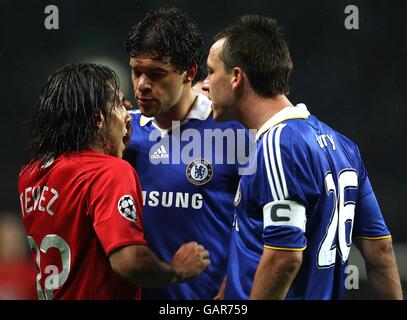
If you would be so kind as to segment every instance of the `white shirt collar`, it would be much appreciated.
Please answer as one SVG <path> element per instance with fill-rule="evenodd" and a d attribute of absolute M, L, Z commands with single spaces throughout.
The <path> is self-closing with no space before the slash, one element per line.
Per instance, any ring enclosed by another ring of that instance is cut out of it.
<path fill-rule="evenodd" d="M 294 106 L 289 106 L 284 108 L 278 112 L 263 124 L 259 130 L 256 135 L 256 141 L 266 132 L 271 128 L 280 123 L 286 120 L 300 118 L 307 118 L 311 115 L 305 104 L 301 103 Z"/>
<path fill-rule="evenodd" d="M 187 122 L 188 120 L 193 119 L 201 120 L 202 121 L 207 119 L 211 113 L 212 111 L 211 105 L 212 103 L 205 95 L 201 94 L 197 94 L 197 97 L 194 103 L 185 119 L 182 123 L 183 124 Z M 140 118 L 140 125 L 143 126 L 147 125 L 150 122 L 154 120 L 154 117 L 146 117 L 142 115 Z"/>

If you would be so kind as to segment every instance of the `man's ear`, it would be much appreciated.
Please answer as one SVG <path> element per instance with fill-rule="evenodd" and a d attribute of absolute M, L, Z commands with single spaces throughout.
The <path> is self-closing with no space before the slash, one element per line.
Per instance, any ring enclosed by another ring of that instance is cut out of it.
<path fill-rule="evenodd" d="M 233 72 L 230 82 L 231 82 L 232 90 L 237 90 L 242 87 L 244 79 L 244 74 L 242 69 L 238 67 L 234 67 L 232 72 Z"/>
<path fill-rule="evenodd" d="M 102 113 L 100 113 L 95 115 L 96 119 L 96 123 L 99 130 L 103 128 L 105 121 L 105 119 Z"/>
<path fill-rule="evenodd" d="M 186 73 L 184 77 L 184 83 L 191 82 L 194 80 L 197 74 L 198 70 L 198 64 L 195 63 L 189 68 L 185 71 Z"/>

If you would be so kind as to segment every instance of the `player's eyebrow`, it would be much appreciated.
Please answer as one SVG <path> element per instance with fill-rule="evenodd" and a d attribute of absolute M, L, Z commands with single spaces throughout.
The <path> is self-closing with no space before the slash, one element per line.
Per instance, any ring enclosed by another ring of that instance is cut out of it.
<path fill-rule="evenodd" d="M 167 73 L 172 71 L 173 67 L 169 62 L 155 61 L 151 64 L 146 66 L 142 64 L 131 61 L 129 63 L 129 68 L 134 71 L 134 70 L 144 72 L 158 72 Z"/>

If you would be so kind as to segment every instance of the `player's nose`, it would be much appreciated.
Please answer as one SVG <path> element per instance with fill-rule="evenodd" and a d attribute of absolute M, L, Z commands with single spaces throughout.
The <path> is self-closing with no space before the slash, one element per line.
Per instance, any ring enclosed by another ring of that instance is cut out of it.
<path fill-rule="evenodd" d="M 147 76 L 145 74 L 141 74 L 137 85 L 137 89 L 142 93 L 151 89 L 151 85 L 149 80 Z"/>

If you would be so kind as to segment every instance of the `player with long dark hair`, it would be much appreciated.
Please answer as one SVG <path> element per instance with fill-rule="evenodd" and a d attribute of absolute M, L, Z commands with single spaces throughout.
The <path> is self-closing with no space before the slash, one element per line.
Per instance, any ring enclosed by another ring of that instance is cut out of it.
<path fill-rule="evenodd" d="M 128 163 L 121 159 L 129 133 L 128 126 L 131 118 L 125 107 L 128 103 L 120 91 L 116 74 L 108 67 L 92 64 L 73 64 L 60 69 L 50 77 L 43 88 L 34 112 L 31 151 L 31 159 L 21 172 L 19 178 L 19 189 L 23 221 L 38 269 L 37 290 L 40 299 L 132 299 L 140 297 L 140 286 L 164 285 L 187 280 L 197 275 L 209 265 L 208 252 L 194 241 L 180 247 L 169 263 L 161 261 L 150 251 L 144 238 L 141 189 L 136 172 Z"/>

